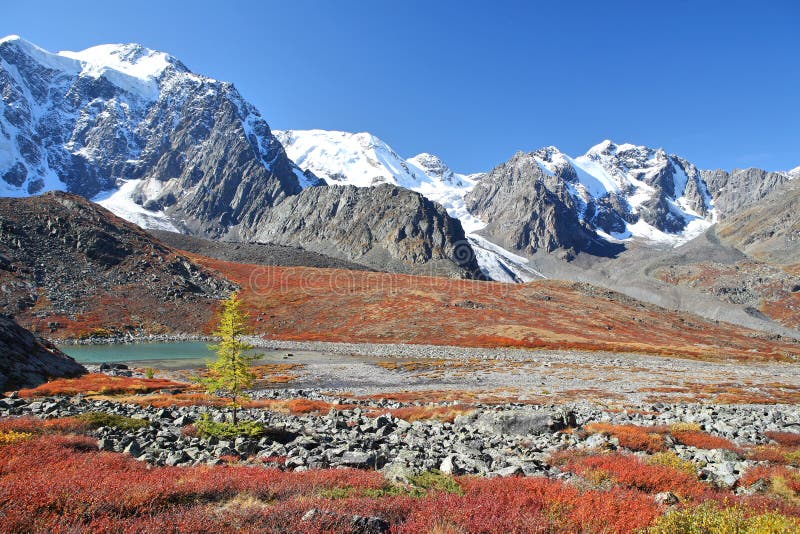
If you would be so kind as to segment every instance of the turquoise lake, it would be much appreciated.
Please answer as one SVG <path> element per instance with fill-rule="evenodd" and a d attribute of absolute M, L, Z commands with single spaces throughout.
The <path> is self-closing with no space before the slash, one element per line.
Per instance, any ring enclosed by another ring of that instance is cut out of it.
<path fill-rule="evenodd" d="M 172 343 L 142 343 L 95 345 L 68 345 L 58 347 L 64 352 L 75 359 L 80 363 L 88 364 L 111 363 L 125 363 L 140 367 L 151 367 L 169 369 L 188 368 L 204 366 L 207 360 L 215 357 L 214 353 L 208 350 L 208 343 L 202 342 L 176 342 Z"/>

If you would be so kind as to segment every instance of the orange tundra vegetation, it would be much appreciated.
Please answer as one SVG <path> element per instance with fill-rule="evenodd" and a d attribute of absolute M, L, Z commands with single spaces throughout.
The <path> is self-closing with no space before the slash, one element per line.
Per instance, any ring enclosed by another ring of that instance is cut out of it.
<path fill-rule="evenodd" d="M 19 390 L 20 396 L 28 398 L 59 395 L 74 395 L 78 393 L 87 394 L 131 394 L 146 393 L 163 389 L 186 389 L 187 384 L 164 379 L 153 379 L 111 376 L 99 373 L 94 374 L 87 374 L 77 378 L 51 380 L 35 388 Z"/>
<path fill-rule="evenodd" d="M 642 303 L 620 294 L 585 284 L 547 280 L 525 284 L 510 284 L 456 280 L 432 277 L 297 267 L 267 267 L 229 262 L 190 255 L 197 262 L 224 275 L 242 287 L 241 296 L 251 316 L 254 332 L 276 339 L 390 343 L 441 344 L 482 347 L 516 347 L 562 349 L 604 350 L 709 359 L 780 360 L 790 355 L 800 355 L 800 344 L 790 340 L 771 340 L 759 333 L 724 323 L 716 323 Z"/>
<path fill-rule="evenodd" d="M 585 431 L 591 434 L 599 433 L 615 437 L 619 441 L 619 445 L 633 451 L 642 451 L 651 453 L 651 454 L 667 450 L 663 437 L 659 434 L 663 433 L 663 427 L 646 427 L 634 425 L 616 425 L 600 422 L 586 425 Z"/>
<path fill-rule="evenodd" d="M 361 515 L 378 515 L 388 521 L 396 533 L 436 532 L 517 533 L 528 532 L 568 533 L 573 532 L 634 532 L 648 526 L 663 510 L 645 493 L 618 489 L 607 491 L 581 490 L 561 482 L 542 479 L 457 479 L 458 493 L 435 490 L 413 496 L 389 488 L 379 472 L 341 469 L 299 473 L 240 466 L 193 467 L 187 468 L 151 467 L 122 454 L 97 451 L 94 440 L 75 436 L 47 436 L 3 446 L 0 464 L 0 530 L 7 532 L 43 531 L 140 532 L 344 532 L 355 509 Z M 321 517 L 315 521 L 302 521 L 303 515 L 313 507 L 342 515 Z M 340 499 L 327 496 L 336 488 L 345 489 Z"/>
<path fill-rule="evenodd" d="M 675 440 L 684 445 L 704 449 L 722 449 L 729 450 L 738 454 L 742 453 L 742 448 L 731 441 L 721 437 L 714 436 L 702 431 L 697 431 L 690 430 L 686 431 L 676 431 L 671 434 Z"/>
<path fill-rule="evenodd" d="M 597 484 L 607 483 L 652 494 L 669 491 L 682 498 L 697 498 L 711 493 L 712 489 L 694 476 L 682 471 L 663 465 L 648 465 L 635 456 L 623 454 L 602 454 L 585 456 L 575 455 L 565 460 L 563 468 L 580 475 Z M 564 461 L 564 456 L 554 461 Z"/>

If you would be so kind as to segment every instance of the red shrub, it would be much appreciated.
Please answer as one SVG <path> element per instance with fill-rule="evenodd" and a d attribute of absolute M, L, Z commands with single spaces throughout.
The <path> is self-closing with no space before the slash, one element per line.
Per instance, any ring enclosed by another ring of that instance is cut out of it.
<path fill-rule="evenodd" d="M 637 451 L 643 451 L 651 453 L 661 452 L 666 450 L 666 446 L 663 438 L 660 433 L 663 429 L 660 427 L 645 427 L 633 425 L 616 425 L 605 423 L 592 423 L 585 426 L 585 430 L 590 433 L 601 433 L 615 437 L 621 446 L 630 450 Z"/>
<path fill-rule="evenodd" d="M 727 439 L 712 435 L 702 431 L 680 431 L 678 432 L 673 432 L 672 436 L 681 444 L 702 449 L 723 449 L 732 451 L 742 455 L 742 450 L 739 446 Z"/>
<path fill-rule="evenodd" d="M 24 417 L 12 417 L 0 419 L 0 432 L 6 432 L 11 431 L 35 434 L 74 433 L 84 433 L 90 430 L 90 426 L 86 421 L 73 417 L 67 417 L 45 420 L 40 419 L 33 417 L 26 416 Z"/>
<path fill-rule="evenodd" d="M 321 497 L 323 490 L 344 487 L 375 490 L 385 487 L 383 477 L 375 471 L 339 470 L 290 472 L 243 466 L 165 467 L 153 468 L 121 454 L 97 451 L 94 439 L 78 437 L 46 436 L 4 447 L 0 460 L 0 531 L 187 532 L 344 532 L 352 514 L 381 516 L 392 524 L 395 532 L 421 532 L 448 525 L 465 532 L 574 532 L 578 530 L 632 532 L 646 527 L 662 510 L 647 495 L 629 490 L 583 491 L 561 482 L 542 479 L 463 479 L 464 496 L 435 492 L 421 498 L 393 495 L 331 499 Z M 323 515 L 312 521 L 299 520 L 311 508 L 330 510 L 340 515 Z"/>
<path fill-rule="evenodd" d="M 794 452 L 797 449 L 785 447 L 778 445 L 768 445 L 764 446 L 760 446 L 749 449 L 746 452 L 747 458 L 758 461 L 764 461 L 776 464 L 787 464 L 787 455 Z"/>
<path fill-rule="evenodd" d="M 780 445 L 791 447 L 800 447 L 800 433 L 771 431 L 765 432 L 765 434 L 768 438 L 776 442 Z"/>
<path fill-rule="evenodd" d="M 507 533 L 635 532 L 647 526 L 661 511 L 649 496 L 640 493 L 618 489 L 610 491 L 583 491 L 558 481 L 536 478 L 517 478 L 513 479 L 470 479 L 463 481 L 466 495 L 439 494 L 414 509 L 405 522 L 395 530 L 399 533 L 437 532 L 469 532 L 493 534 Z"/>
<path fill-rule="evenodd" d="M 291 414 L 296 415 L 314 413 L 323 413 L 328 412 L 333 405 L 329 403 L 322 401 L 300 398 L 289 400 L 286 404 Z"/>
<path fill-rule="evenodd" d="M 245 494 L 264 501 L 283 500 L 297 496 L 313 496 L 322 489 L 346 486 L 377 489 L 385 484 L 380 474 L 373 471 L 337 470 L 285 473 L 277 470 L 237 466 L 224 467 L 152 468 L 125 455 L 97 451 L 95 439 L 77 437 L 45 436 L 40 438 L 4 447 L 0 460 L 0 531 L 53 531 L 57 525 L 72 526 L 67 530 L 86 530 L 80 526 L 104 518 L 122 518 L 160 513 L 182 503 L 223 502 L 239 494 Z"/>
<path fill-rule="evenodd" d="M 146 393 L 162 389 L 182 389 L 188 385 L 164 379 L 152 379 L 125 377 L 116 377 L 98 373 L 96 374 L 88 374 L 81 377 L 68 379 L 57 379 L 46 383 L 32 389 L 24 389 L 19 392 L 20 396 L 28 398 L 59 395 L 92 394 L 121 394 Z"/>
<path fill-rule="evenodd" d="M 796 495 L 800 495 L 800 472 L 788 468 L 784 466 L 765 466 L 757 466 L 747 471 L 739 480 L 738 485 L 742 487 L 748 487 L 760 480 L 768 483 L 775 479 L 781 479 L 787 488 L 791 489 Z"/>
<path fill-rule="evenodd" d="M 647 493 L 656 493 L 670 491 L 683 497 L 699 497 L 707 494 L 712 490 L 692 475 L 661 465 L 648 465 L 633 455 L 613 454 L 604 454 L 580 457 L 567 461 L 565 469 L 596 481 L 608 480 L 629 489 L 634 489 Z"/>

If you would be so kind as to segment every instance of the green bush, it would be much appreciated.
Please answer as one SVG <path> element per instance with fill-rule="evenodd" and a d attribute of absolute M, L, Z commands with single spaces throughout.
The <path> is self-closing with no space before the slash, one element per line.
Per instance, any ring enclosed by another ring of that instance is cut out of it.
<path fill-rule="evenodd" d="M 205 438 L 212 437 L 228 440 L 239 437 L 260 438 L 265 434 L 266 430 L 264 426 L 259 423 L 251 421 L 239 421 L 235 423 L 229 422 L 216 422 L 207 416 L 202 416 L 195 424 L 196 430 L 198 435 Z"/>
<path fill-rule="evenodd" d="M 135 430 L 149 426 L 149 421 L 141 419 L 137 419 L 103 412 L 86 412 L 76 417 L 86 423 L 90 428 L 113 427 L 122 430 Z"/>
<path fill-rule="evenodd" d="M 409 477 L 409 482 L 415 487 L 425 490 L 463 495 L 463 489 L 453 477 L 447 474 L 443 473 L 437 469 L 433 469 L 414 476 Z"/>
<path fill-rule="evenodd" d="M 325 489 L 320 492 L 320 496 L 330 499 L 337 499 L 350 498 L 356 496 L 377 499 L 387 497 L 402 496 L 416 498 L 421 498 L 426 496 L 431 492 L 449 493 L 463 495 L 463 489 L 453 477 L 435 469 L 408 477 L 409 484 L 388 484 L 381 488 L 355 488 L 348 486 Z"/>

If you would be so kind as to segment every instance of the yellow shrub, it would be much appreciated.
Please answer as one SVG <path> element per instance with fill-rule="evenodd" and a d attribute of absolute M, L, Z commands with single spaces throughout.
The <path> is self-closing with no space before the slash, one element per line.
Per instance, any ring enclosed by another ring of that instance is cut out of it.
<path fill-rule="evenodd" d="M 789 465 L 796 467 L 800 467 L 800 449 L 794 451 L 786 453 L 784 456 L 785 462 L 788 466 Z"/>
<path fill-rule="evenodd" d="M 662 465 L 688 474 L 693 476 L 697 476 L 697 466 L 692 461 L 683 459 L 673 452 L 671 451 L 667 451 L 654 454 L 647 458 L 646 462 L 651 465 Z"/>
<path fill-rule="evenodd" d="M 708 502 L 696 507 L 682 510 L 672 511 L 658 518 L 655 523 L 649 530 L 649 534 L 693 534 L 697 533 L 710 534 L 773 534 L 796 533 L 800 527 L 800 523 L 795 519 L 775 513 L 768 513 L 748 516 L 744 507 L 736 506 L 722 509 L 714 503 Z"/>
<path fill-rule="evenodd" d="M 679 422 L 668 425 L 671 433 L 682 432 L 694 432 L 701 431 L 701 427 L 698 423 Z"/>
<path fill-rule="evenodd" d="M 0 446 L 5 445 L 12 444 L 24 440 L 31 438 L 33 434 L 25 432 L 19 432 L 11 430 L 7 431 L 0 431 Z"/>

